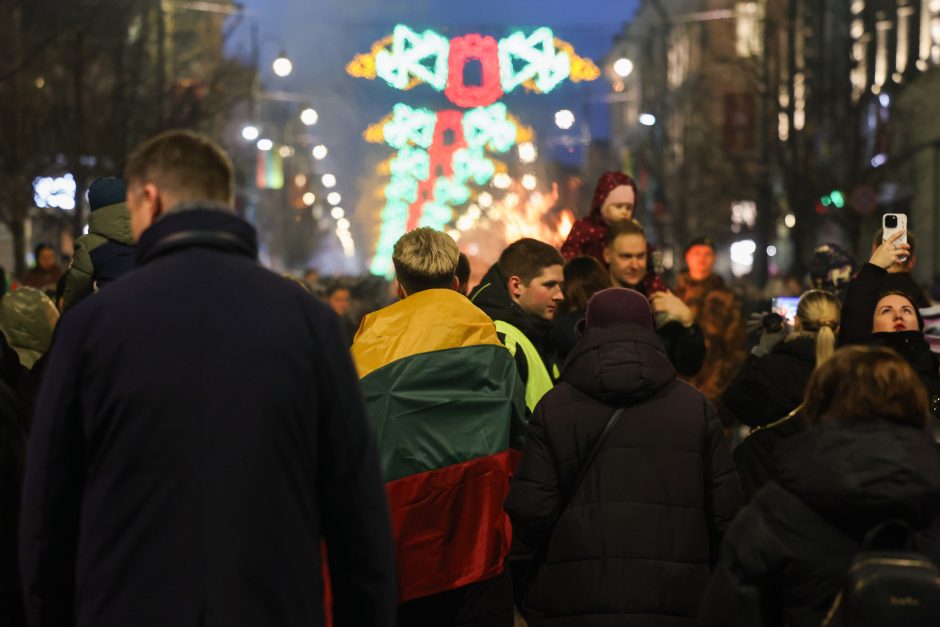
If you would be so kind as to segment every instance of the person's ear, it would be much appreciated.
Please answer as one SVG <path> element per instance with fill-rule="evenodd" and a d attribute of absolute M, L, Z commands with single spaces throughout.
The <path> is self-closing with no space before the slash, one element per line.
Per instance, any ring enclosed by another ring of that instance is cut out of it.
<path fill-rule="evenodd" d="M 453 278 L 451 289 L 455 291 L 460 291 L 460 281 L 457 277 L 456 274 Z"/>
<path fill-rule="evenodd" d="M 508 281 L 508 290 L 510 295 L 513 300 L 520 298 L 525 286 L 520 277 L 516 276 L 511 276 Z"/>
<path fill-rule="evenodd" d="M 161 195 L 159 189 L 152 183 L 147 183 L 143 185 L 141 192 L 146 200 L 148 209 L 150 215 L 151 223 L 157 220 L 165 211 L 164 200 Z"/>
<path fill-rule="evenodd" d="M 609 249 L 606 245 L 603 250 L 603 254 L 604 260 L 606 264 L 610 265 L 611 261 L 611 254 Z"/>
<path fill-rule="evenodd" d="M 397 294 L 400 299 L 405 299 L 407 296 L 407 294 L 401 283 L 396 278 L 396 290 Z"/>

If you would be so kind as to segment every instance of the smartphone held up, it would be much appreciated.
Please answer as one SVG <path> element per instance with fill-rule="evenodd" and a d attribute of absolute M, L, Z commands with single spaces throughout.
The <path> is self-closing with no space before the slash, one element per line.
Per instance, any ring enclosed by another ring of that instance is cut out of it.
<path fill-rule="evenodd" d="M 901 233 L 901 235 L 895 242 L 895 244 L 904 244 L 908 243 L 907 234 L 907 218 L 906 214 L 892 213 L 885 213 L 882 219 L 883 235 L 882 242 L 890 241 L 896 234 Z M 908 258 L 906 256 L 897 258 L 902 263 L 906 262 Z"/>

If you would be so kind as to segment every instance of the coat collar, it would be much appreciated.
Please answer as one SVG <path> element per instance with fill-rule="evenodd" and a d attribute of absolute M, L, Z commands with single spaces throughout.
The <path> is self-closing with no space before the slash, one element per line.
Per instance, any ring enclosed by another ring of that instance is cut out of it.
<path fill-rule="evenodd" d="M 141 235 L 137 252 L 138 265 L 143 265 L 159 256 L 171 253 L 184 248 L 213 248 L 227 253 L 246 256 L 257 260 L 258 249 L 255 229 L 230 211 L 213 208 L 188 208 L 165 215 L 156 222 Z"/>

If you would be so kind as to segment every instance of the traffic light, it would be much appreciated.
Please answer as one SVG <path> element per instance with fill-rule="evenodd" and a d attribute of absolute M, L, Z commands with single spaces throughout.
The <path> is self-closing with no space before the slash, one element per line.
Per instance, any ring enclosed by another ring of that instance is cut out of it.
<path fill-rule="evenodd" d="M 834 190 L 827 194 L 822 196 L 819 202 L 824 207 L 832 206 L 836 208 L 843 208 L 845 205 L 845 198 L 844 193 L 839 190 Z"/>

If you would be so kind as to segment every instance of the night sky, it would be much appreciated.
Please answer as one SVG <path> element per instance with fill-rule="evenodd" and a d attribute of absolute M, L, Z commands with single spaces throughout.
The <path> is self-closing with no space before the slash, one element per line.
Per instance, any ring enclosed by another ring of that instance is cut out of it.
<path fill-rule="evenodd" d="M 593 59 L 598 64 L 635 10 L 638 0 L 489 0 L 483 1 L 417 0 L 244 0 L 245 17 L 228 45 L 233 52 L 247 54 L 250 24 L 258 26 L 265 88 L 305 93 L 321 116 L 313 131 L 331 152 L 322 165 L 337 175 L 339 191 L 352 202 L 358 194 L 358 175 L 376 164 L 376 147 L 369 147 L 360 136 L 365 127 L 387 115 L 395 102 L 443 108 L 451 106 L 444 97 L 423 84 L 408 92 L 397 92 L 380 79 L 370 81 L 349 77 L 344 68 L 355 54 L 368 51 L 374 41 L 390 34 L 396 23 L 404 23 L 416 30 L 431 28 L 449 37 L 475 32 L 500 38 L 519 28 L 530 33 L 535 27 L 548 26 L 562 39 L 572 44 L 579 55 Z M 609 132 L 608 111 L 603 99 L 610 88 L 603 77 L 592 83 L 565 83 L 548 95 L 515 93 L 504 98 L 512 113 L 536 129 L 542 153 L 560 138 L 553 122 L 554 111 L 565 107 L 583 119 L 589 119 L 592 137 L 606 138 Z M 270 63 L 282 47 L 294 61 L 294 74 L 281 80 L 270 73 Z M 553 158 L 577 162 L 579 154 L 566 154 L 561 147 L 550 150 Z"/>

